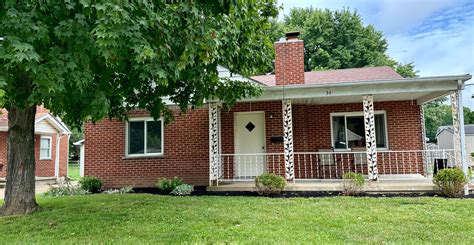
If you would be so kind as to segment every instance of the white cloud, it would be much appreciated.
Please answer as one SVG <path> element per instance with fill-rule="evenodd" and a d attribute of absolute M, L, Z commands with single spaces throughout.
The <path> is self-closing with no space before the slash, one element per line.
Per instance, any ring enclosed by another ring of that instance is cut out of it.
<path fill-rule="evenodd" d="M 396 1 L 380 1 L 380 8 L 375 17 L 375 26 L 383 30 L 385 34 L 403 33 L 412 29 L 414 25 L 417 25 L 447 7 L 455 5 L 457 1 L 447 0 L 419 0 L 415 1 L 405 0 L 400 0 Z"/>

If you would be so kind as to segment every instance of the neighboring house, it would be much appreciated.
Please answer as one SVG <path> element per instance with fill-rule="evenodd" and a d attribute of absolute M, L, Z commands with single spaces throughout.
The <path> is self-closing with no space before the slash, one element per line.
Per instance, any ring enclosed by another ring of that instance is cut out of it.
<path fill-rule="evenodd" d="M 35 122 L 35 152 L 36 170 L 35 175 L 38 177 L 54 177 L 58 178 L 67 175 L 68 153 L 70 132 L 66 125 L 58 118 L 50 114 L 48 110 L 41 106 L 38 106 Z M 8 127 L 8 113 L 5 109 L 1 109 L 0 122 L 0 177 L 6 177 L 8 169 L 7 162 L 7 149 Z"/>
<path fill-rule="evenodd" d="M 442 126 L 438 128 L 436 138 L 437 138 L 437 142 L 439 149 L 453 149 L 455 148 L 454 143 L 454 131 L 453 126 Z M 472 125 L 465 125 L 465 141 L 467 153 L 470 157 L 471 153 L 474 153 L 474 125 L 470 124 Z"/>
<path fill-rule="evenodd" d="M 95 124 L 87 123 L 85 127 L 85 149 L 84 174 L 96 176 L 104 181 L 105 187 L 136 186 L 153 186 L 158 178 L 177 176 L 194 185 L 212 185 L 217 182 L 251 181 L 258 175 L 268 172 L 284 176 L 289 180 L 305 180 L 340 179 L 343 173 L 349 171 L 358 172 L 373 178 L 377 177 L 381 179 L 399 176 L 410 178 L 425 178 L 430 176 L 432 170 L 431 165 L 435 158 L 447 158 L 436 151 L 425 151 L 424 130 L 421 104 L 449 94 L 457 96 L 465 81 L 471 79 L 469 75 L 411 78 L 405 79 L 388 67 L 371 67 L 352 69 L 304 72 L 304 42 L 290 35 L 276 43 L 275 75 L 266 75 L 251 77 L 246 80 L 262 86 L 264 93 L 258 97 L 242 99 L 230 110 L 221 110 L 220 101 L 208 101 L 204 107 L 191 110 L 185 114 L 181 114 L 176 106 L 168 105 L 174 110 L 175 120 L 166 126 L 162 120 L 153 120 L 145 110 L 131 111 L 129 121 L 103 120 Z M 241 80 L 246 79 L 219 68 L 219 75 Z M 453 114 L 460 112 L 454 109 Z"/>

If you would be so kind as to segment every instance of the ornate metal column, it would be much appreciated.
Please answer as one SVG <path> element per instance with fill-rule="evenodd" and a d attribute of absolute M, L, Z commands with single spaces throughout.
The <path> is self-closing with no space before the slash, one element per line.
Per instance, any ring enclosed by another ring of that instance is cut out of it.
<path fill-rule="evenodd" d="M 375 128 L 375 121 L 373 99 L 373 95 L 367 95 L 363 97 L 364 122 L 365 126 L 366 149 L 367 153 L 368 175 L 369 180 L 374 180 L 374 181 L 378 180 L 377 157 L 377 152 Z"/>
<path fill-rule="evenodd" d="M 283 100 L 282 103 L 283 127 L 284 149 L 285 171 L 285 176 L 287 180 L 294 180 L 294 161 L 293 138 L 292 115 L 292 105 L 291 100 Z"/>
<path fill-rule="evenodd" d="M 210 103 L 209 106 L 209 175 L 210 173 L 209 180 L 209 186 L 212 186 L 212 180 L 218 180 L 219 162 L 219 150 L 220 146 L 219 137 L 219 108 L 217 103 Z"/>
<path fill-rule="evenodd" d="M 452 115 L 453 119 L 454 139 L 454 146 L 456 166 L 462 168 L 465 175 L 468 176 L 468 167 L 466 151 L 464 119 L 463 104 L 462 96 L 463 82 L 458 80 L 458 90 L 451 93 Z M 469 194 L 469 184 L 466 184 L 464 188 L 464 194 L 467 195 Z"/>

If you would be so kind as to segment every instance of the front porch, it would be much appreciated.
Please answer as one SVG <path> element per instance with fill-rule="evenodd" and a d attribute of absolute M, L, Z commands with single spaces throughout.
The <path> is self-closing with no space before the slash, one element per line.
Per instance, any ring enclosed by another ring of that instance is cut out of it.
<path fill-rule="evenodd" d="M 377 154 L 378 162 L 377 166 L 378 170 L 378 179 L 395 181 L 404 180 L 422 180 L 431 179 L 434 173 L 438 169 L 445 168 L 454 166 L 455 161 L 454 150 L 407 150 L 405 151 L 379 151 Z M 351 172 L 360 173 L 368 179 L 369 171 L 366 152 L 356 151 L 348 152 L 297 152 L 293 153 L 293 183 L 300 181 L 309 181 L 313 180 L 317 182 L 332 180 L 341 180 L 344 173 Z M 223 183 L 253 181 L 256 176 L 265 173 L 272 173 L 281 176 L 285 176 L 285 170 L 284 153 L 265 153 L 261 154 L 256 153 L 252 154 L 219 154 L 220 158 L 219 173 L 218 177 L 216 181 L 216 185 Z M 442 165 L 435 166 L 435 162 Z"/>
<path fill-rule="evenodd" d="M 285 177 L 289 183 L 288 190 L 319 190 L 334 191 L 340 189 L 340 181 L 344 173 L 351 172 L 360 173 L 366 177 L 368 191 L 428 191 L 433 189 L 431 178 L 437 169 L 456 166 L 463 167 L 467 174 L 466 156 L 462 128 L 462 100 L 461 95 L 463 77 L 448 77 L 444 78 L 402 79 L 397 80 L 361 82 L 346 84 L 296 85 L 268 87 L 260 97 L 242 100 L 229 110 L 221 110 L 219 102 L 209 102 L 209 184 L 210 188 L 253 189 L 253 181 L 255 177 L 264 173 L 273 173 Z M 451 150 L 427 149 L 424 128 L 423 103 L 451 94 L 453 123 L 457 129 L 455 133 L 456 148 Z"/>

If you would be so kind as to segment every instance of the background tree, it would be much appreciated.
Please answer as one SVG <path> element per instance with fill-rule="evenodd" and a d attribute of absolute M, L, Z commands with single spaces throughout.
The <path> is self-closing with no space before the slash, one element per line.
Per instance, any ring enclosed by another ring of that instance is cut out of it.
<path fill-rule="evenodd" d="M 275 41 L 282 37 L 286 31 L 301 31 L 301 37 L 305 42 L 305 71 L 318 70 L 356 68 L 370 66 L 389 66 L 395 69 L 398 73 L 404 77 L 415 77 L 417 72 L 414 67 L 413 63 L 402 64 L 392 59 L 386 54 L 388 46 L 387 42 L 382 32 L 377 30 L 371 25 L 364 25 L 361 16 L 355 11 L 351 11 L 347 9 L 336 11 L 309 8 L 293 8 L 280 24 L 283 26 L 272 32 L 271 39 Z"/>
<path fill-rule="evenodd" d="M 452 115 L 452 111 L 451 104 L 448 103 L 448 97 L 444 97 L 439 99 L 429 102 L 424 105 L 425 123 L 426 135 L 430 140 L 430 142 L 437 142 L 436 136 L 438 128 L 441 126 L 453 126 Z M 474 112 L 468 107 L 463 107 L 464 117 L 464 122 L 467 126 L 467 124 L 474 124 Z"/>
<path fill-rule="evenodd" d="M 269 27 L 269 18 L 278 15 L 274 0 L 246 1 L 146 1 L 116 1 L 96 0 L 64 1 L 9 0 L 0 2 L 0 33 L 4 39 L 0 43 L 0 86 L 5 92 L 5 106 L 9 112 L 8 139 L 8 168 L 3 215 L 33 212 L 38 207 L 35 199 L 34 124 L 36 105 L 42 104 L 70 125 L 78 128 L 84 120 L 96 121 L 106 117 L 124 118 L 129 110 L 137 107 L 148 109 L 154 118 L 164 115 L 169 120 L 171 113 L 165 106 L 161 98 L 167 96 L 184 111 L 191 105 L 200 106 L 206 98 L 215 97 L 231 104 L 241 97 L 255 95 L 260 91 L 252 85 L 244 82 L 223 81 L 218 78 L 217 63 L 226 66 L 233 72 L 249 75 L 267 65 L 271 58 L 271 43 L 266 34 Z"/>

